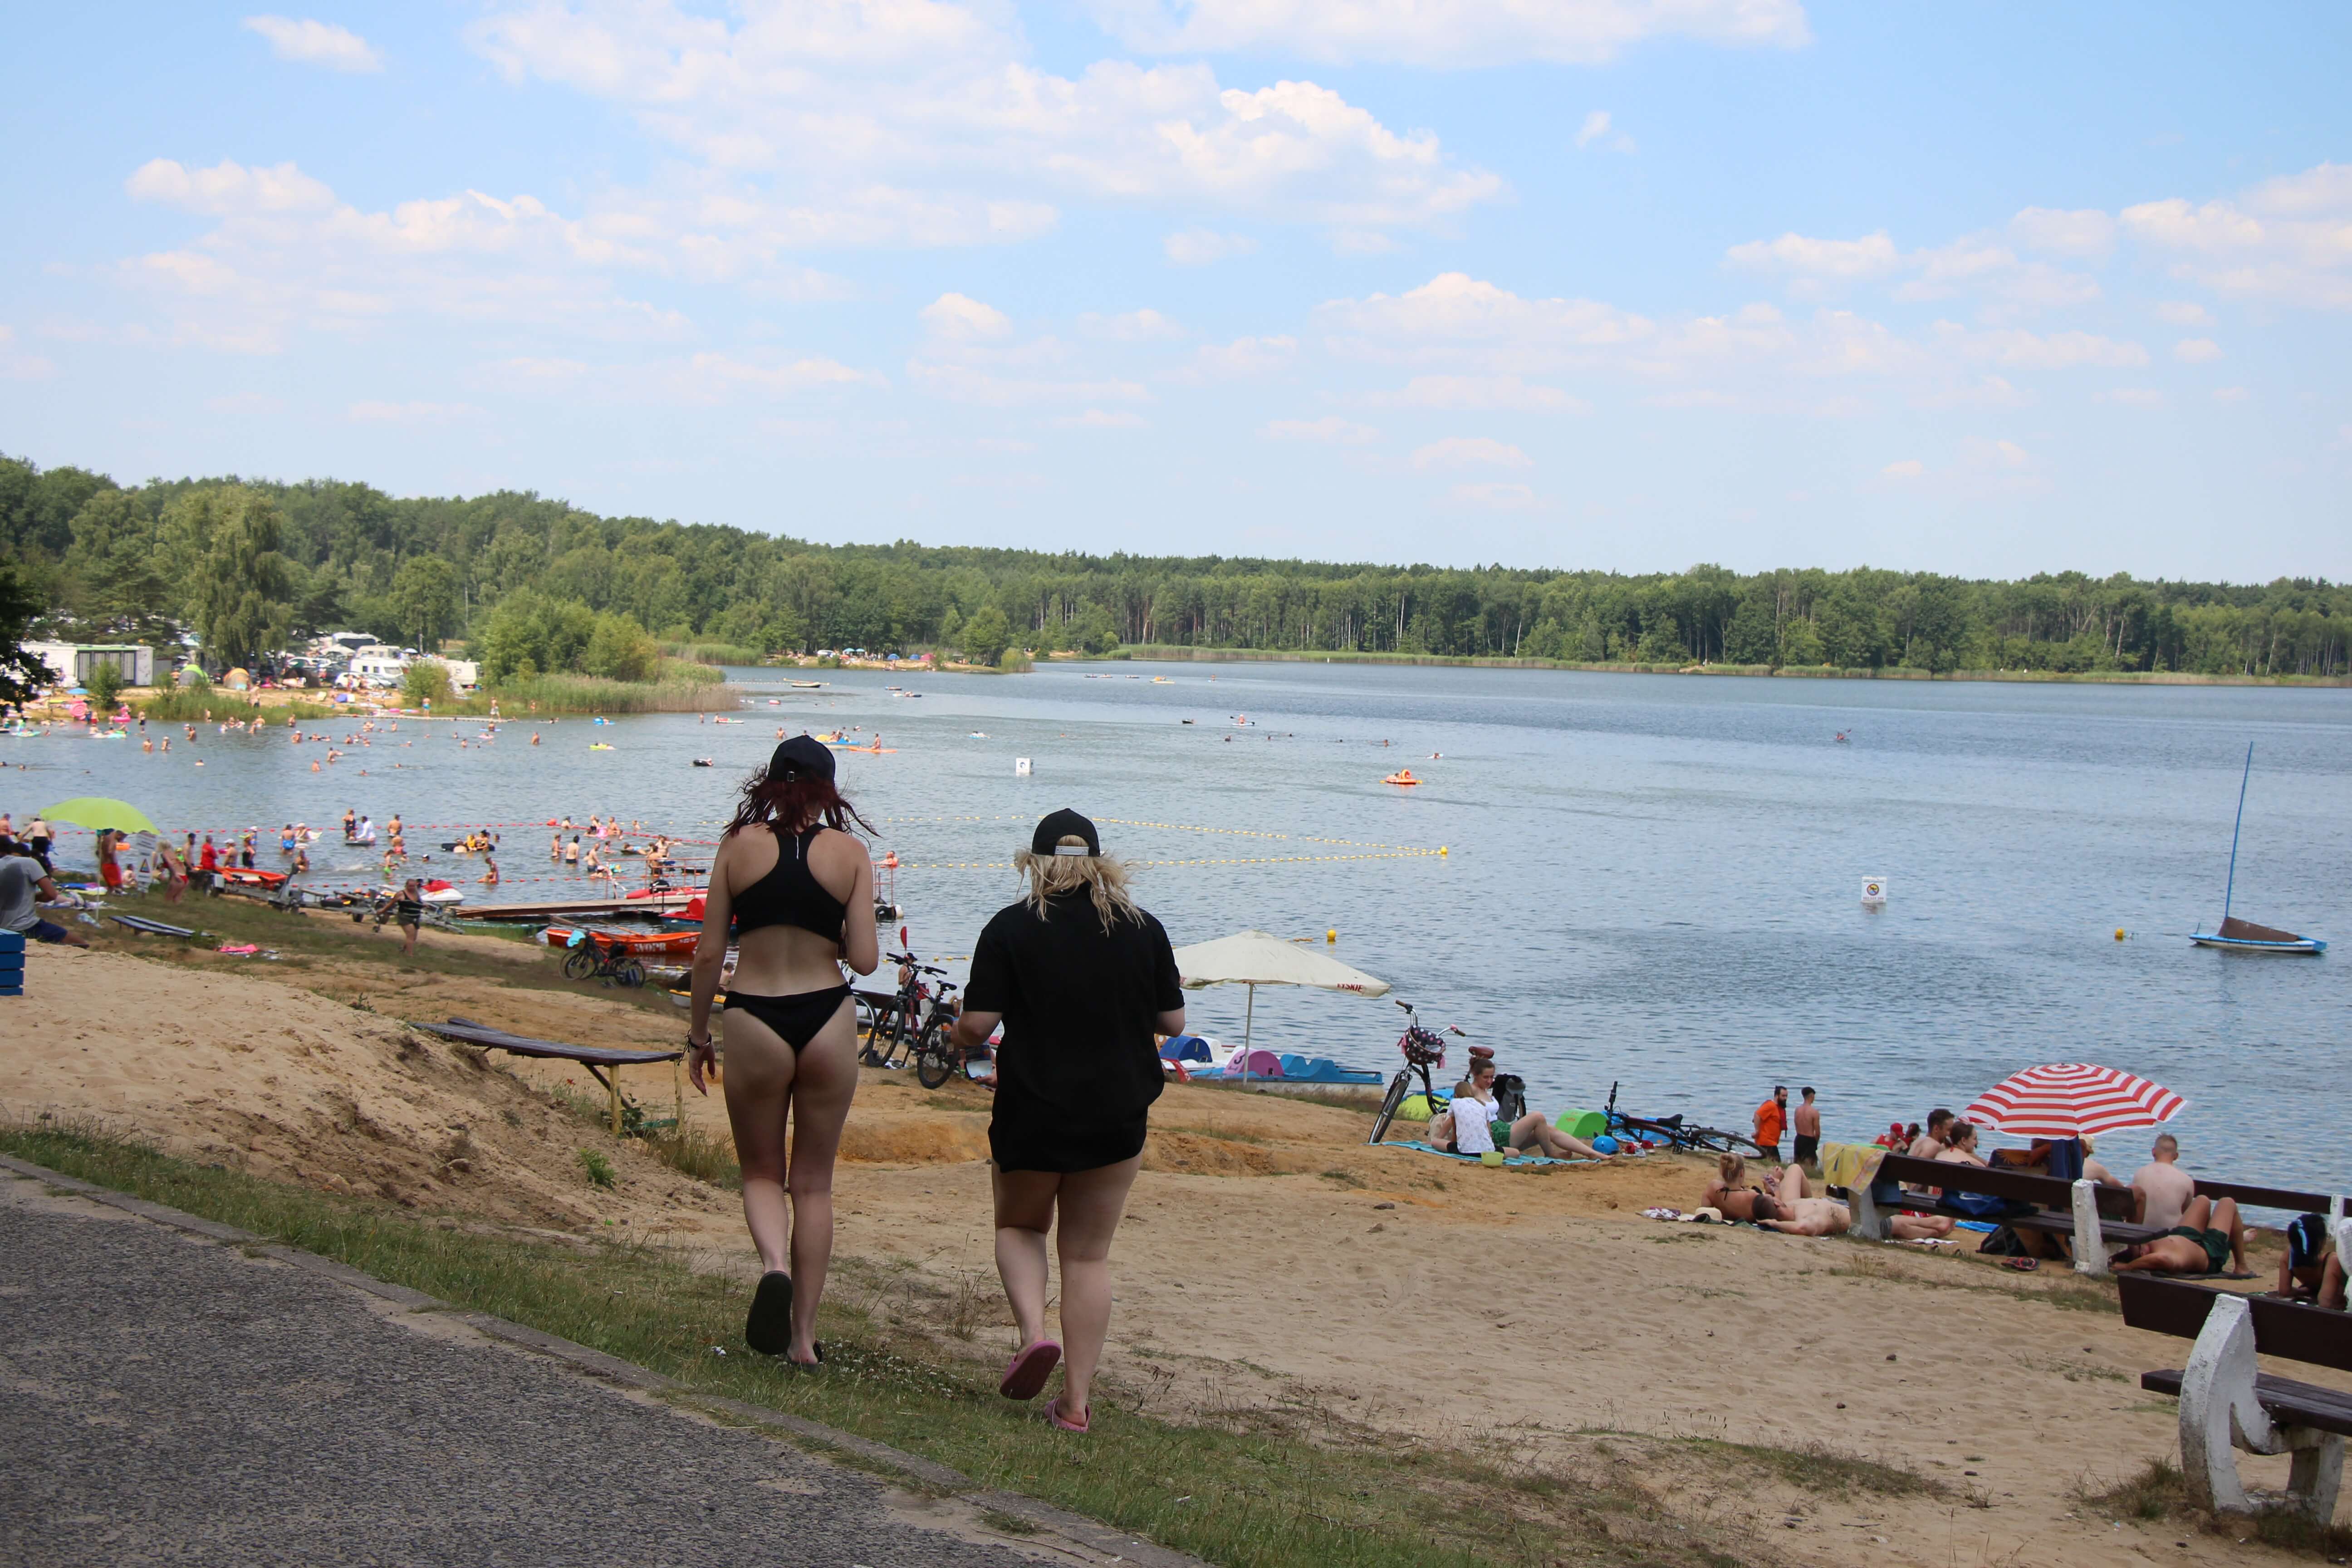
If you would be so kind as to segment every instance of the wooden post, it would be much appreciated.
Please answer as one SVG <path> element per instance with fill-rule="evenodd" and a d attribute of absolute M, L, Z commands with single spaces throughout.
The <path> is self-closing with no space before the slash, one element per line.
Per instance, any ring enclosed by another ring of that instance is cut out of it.
<path fill-rule="evenodd" d="M 610 1068 L 608 1082 L 610 1090 L 611 1129 L 615 1138 L 620 1135 L 622 1121 L 622 1094 L 619 1085 L 620 1066 L 615 1062 Z"/>

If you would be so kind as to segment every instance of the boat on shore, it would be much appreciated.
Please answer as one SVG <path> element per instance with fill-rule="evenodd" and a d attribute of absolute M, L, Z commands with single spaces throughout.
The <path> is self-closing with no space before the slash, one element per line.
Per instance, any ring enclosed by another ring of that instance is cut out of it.
<path fill-rule="evenodd" d="M 2224 915 L 2216 931 L 2193 932 L 2189 940 L 2197 945 L 2226 951 L 2263 954 L 2317 956 L 2326 952 L 2326 941 L 2238 919 L 2231 913 L 2234 889 L 2234 874 L 2253 748 L 2251 742 L 2247 750 L 2225 890 Z"/>

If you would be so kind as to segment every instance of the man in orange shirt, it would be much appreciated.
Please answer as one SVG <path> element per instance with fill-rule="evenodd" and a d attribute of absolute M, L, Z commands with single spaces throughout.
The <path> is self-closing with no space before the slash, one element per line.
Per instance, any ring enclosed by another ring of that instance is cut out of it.
<path fill-rule="evenodd" d="M 1779 1144 L 1787 1121 L 1787 1089 L 1785 1086 L 1776 1086 L 1771 1096 L 1758 1108 L 1755 1116 L 1755 1142 L 1762 1150 L 1764 1157 L 1776 1163 L 1780 1161 Z"/>

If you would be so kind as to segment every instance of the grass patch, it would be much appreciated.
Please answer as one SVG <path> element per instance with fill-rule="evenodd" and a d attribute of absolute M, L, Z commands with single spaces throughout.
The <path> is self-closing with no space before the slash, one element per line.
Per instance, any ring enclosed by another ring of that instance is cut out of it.
<path fill-rule="evenodd" d="M 659 679 L 648 682 L 625 682 L 578 675 L 555 674 L 504 682 L 492 693 L 479 694 L 451 710 L 487 714 L 488 696 L 495 695 L 506 720 L 520 720 L 534 715 L 573 713 L 614 714 L 653 712 L 734 711 L 740 705 L 740 690 L 724 683 L 723 675 L 708 666 L 673 660 L 664 663 Z"/>
<path fill-rule="evenodd" d="M 1634 1482 L 1480 1458 L 1291 1413 L 1255 1411 L 1219 1425 L 1183 1425 L 1132 1414 L 1107 1389 L 1084 1443 L 1050 1430 L 1034 1407 L 1013 1405 L 994 1394 L 997 1353 L 950 1353 L 868 1313 L 847 1287 L 828 1296 L 820 1327 L 830 1360 L 823 1376 L 793 1375 L 741 1346 L 742 1283 L 694 1271 L 660 1248 L 614 1241 L 562 1242 L 436 1219 L 370 1200 L 341 1198 L 177 1159 L 138 1142 L 39 1120 L 0 1124 L 0 1149 L 52 1169 L 257 1233 L 442 1299 L 551 1332 L 675 1378 L 688 1390 L 793 1412 L 952 1465 L 984 1487 L 1019 1490 L 1234 1568 L 1312 1563 L 1338 1568 L 1473 1568 L 1575 1559 L 1604 1568 L 1696 1561 L 1738 1568 L 1717 1525 L 1675 1518 Z M 1170 1476 L 1215 1476 L 1194 1494 L 1168 1483 Z"/>
<path fill-rule="evenodd" d="M 610 1190 L 617 1185 L 617 1173 L 608 1158 L 598 1151 L 583 1148 L 576 1151 L 576 1158 L 583 1174 L 591 1184 L 600 1189 Z"/>
<path fill-rule="evenodd" d="M 717 642 L 690 641 L 687 642 L 666 642 L 660 645 L 660 653 L 667 658 L 713 667 L 757 667 L 769 658 L 765 651 L 757 647 Z"/>
<path fill-rule="evenodd" d="M 1860 1495 L 1887 1498 L 1917 1497 L 1942 1498 L 1951 1491 L 1946 1485 L 1901 1465 L 1839 1453 L 1816 1441 L 1795 1447 L 1740 1444 L 1708 1438 L 1675 1439 L 1681 1446 L 1696 1452 L 1736 1461 L 1742 1468 L 1754 1467 L 1790 1485 L 1818 1493 L 1839 1496 Z"/>
<path fill-rule="evenodd" d="M 187 723 L 225 722 L 248 723 L 257 717 L 282 726 L 287 719 L 311 721 L 353 715 L 352 709 L 299 699 L 267 705 L 237 697 L 228 689 L 215 687 L 199 689 L 175 687 L 131 704 L 134 712 L 153 721 Z"/>
<path fill-rule="evenodd" d="M 689 1177 L 713 1186 L 740 1190 L 741 1173 L 730 1142 L 704 1130 L 674 1125 L 646 1135 L 644 1141 L 649 1152 L 666 1164 Z"/>
<path fill-rule="evenodd" d="M 2249 1537 L 2288 1552 L 2342 1562 L 2352 1553 L 2352 1529 L 2275 1513 L 2219 1517 L 2204 1514 L 2190 1504 L 2182 1473 L 2169 1458 L 2152 1458 L 2137 1472 L 2105 1489 L 2082 1488 L 2074 1494 L 2081 1503 L 2109 1520 L 2147 1523 L 2169 1521 L 2193 1524 L 2208 1532 L 2238 1541 Z"/>

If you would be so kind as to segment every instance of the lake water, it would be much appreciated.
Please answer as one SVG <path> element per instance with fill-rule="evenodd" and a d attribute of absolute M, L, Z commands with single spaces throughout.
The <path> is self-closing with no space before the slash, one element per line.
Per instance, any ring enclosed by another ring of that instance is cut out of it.
<path fill-rule="evenodd" d="M 1337 956 L 1389 981 L 1433 1023 L 1459 1023 L 1527 1079 L 1538 1109 L 1598 1104 L 1619 1080 L 1622 1105 L 1739 1127 L 1774 1082 L 1819 1088 L 1829 1137 L 1864 1140 L 2039 1061 L 2095 1060 L 2147 1074 L 2189 1097 L 2174 1127 L 2193 1169 L 2243 1178 L 2352 1189 L 2352 1061 L 2344 952 L 2316 959 L 2254 959 L 2192 948 L 2185 934 L 2218 919 L 2244 747 L 2257 744 L 2237 882 L 2238 913 L 2315 935 L 2352 939 L 2352 692 L 1704 679 L 1314 664 L 1055 665 L 1023 678 L 828 673 L 824 691 L 793 690 L 773 671 L 734 671 L 752 700 L 740 726 L 670 715 L 551 724 L 534 749 L 520 724 L 460 750 L 480 725 L 410 722 L 320 775 L 308 770 L 324 747 L 212 732 L 150 757 L 133 741 L 0 740 L 0 805 L 21 811 L 71 794 L 121 794 L 172 829 L 334 823 L 345 806 L 421 824 L 528 823 L 597 811 L 708 837 L 741 775 L 787 730 L 861 726 L 895 752 L 841 757 L 842 782 L 904 863 L 898 888 L 919 951 L 955 956 L 1014 888 L 1005 862 L 1042 812 L 1068 804 L 1105 821 L 1106 847 L 1144 863 L 1137 890 L 1181 944 L 1252 927 L 1300 938 L 1338 931 Z M 1260 991 L 1257 1042 L 1389 1070 L 1402 1016 L 1385 1000 Z M 502 898 L 531 898 L 572 879 L 548 870 L 545 829 L 508 828 Z M 1238 1037 L 1243 992 L 1193 993 L 1195 1027 Z M 2142 1162 L 2148 1133 L 2114 1134 L 2102 1155 L 2123 1173 Z M 367 873 L 327 846 L 320 880 Z M 1861 904 L 1864 878 L 1886 879 L 1884 909 Z M 1427 780 L 1411 791 L 1379 782 L 1401 765 Z"/>

